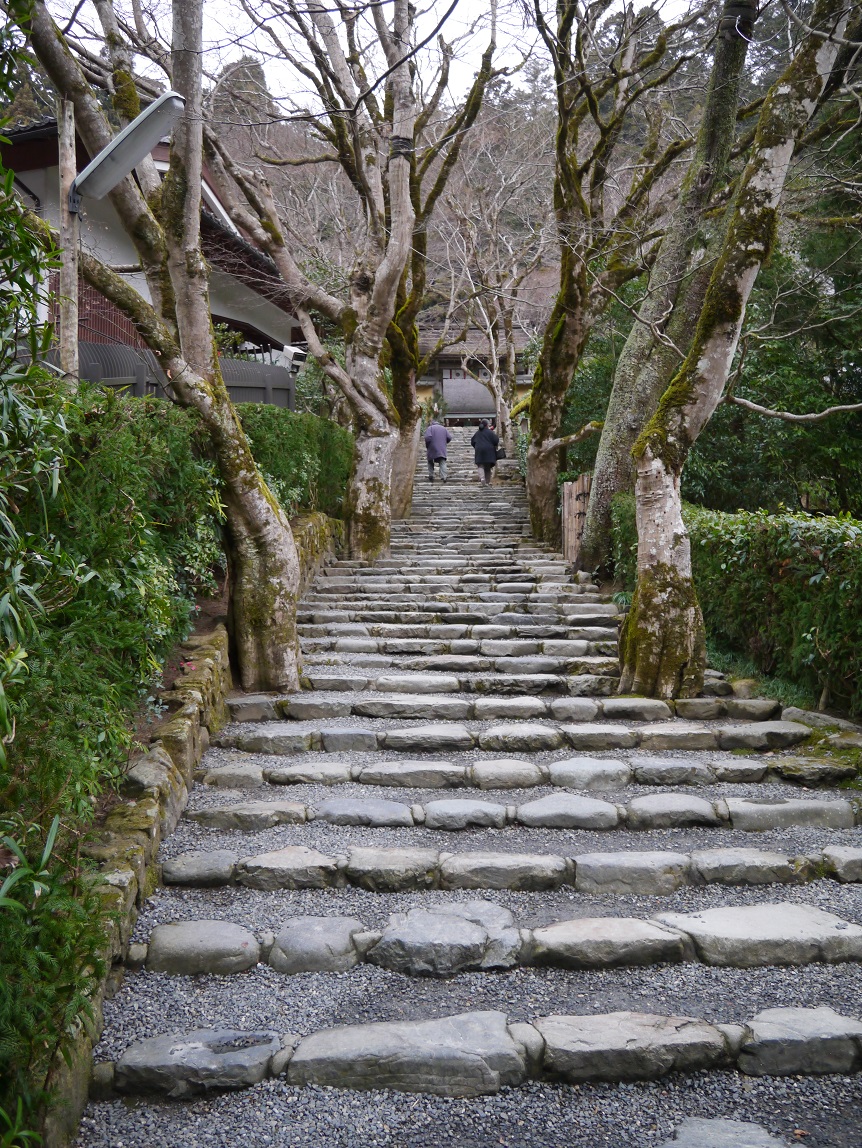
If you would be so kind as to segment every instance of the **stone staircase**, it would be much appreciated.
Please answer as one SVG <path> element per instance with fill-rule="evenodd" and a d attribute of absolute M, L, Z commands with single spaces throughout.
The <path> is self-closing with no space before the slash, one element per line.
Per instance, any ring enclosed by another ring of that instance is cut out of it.
<path fill-rule="evenodd" d="M 96 1092 L 77 1141 L 88 1148 L 161 1144 L 321 1146 L 607 1148 L 815 1145 L 857 1146 L 862 1056 L 862 843 L 853 791 L 837 788 L 857 772 L 844 761 L 805 756 L 811 726 L 769 699 L 740 698 L 719 674 L 710 674 L 704 697 L 675 704 L 616 696 L 618 608 L 591 583 L 573 580 L 561 557 L 531 540 L 524 492 L 510 463 L 490 488 L 477 484 L 467 432 L 454 431 L 448 483 L 428 483 L 423 458 L 417 471 L 412 519 L 394 524 L 391 556 L 368 567 L 344 559 L 324 569 L 299 609 L 307 688 L 297 695 L 236 696 L 230 723 L 209 751 L 183 821 L 162 847 L 163 882 L 140 915 L 123 986 L 105 1007 L 107 1026 L 96 1056 Z"/>

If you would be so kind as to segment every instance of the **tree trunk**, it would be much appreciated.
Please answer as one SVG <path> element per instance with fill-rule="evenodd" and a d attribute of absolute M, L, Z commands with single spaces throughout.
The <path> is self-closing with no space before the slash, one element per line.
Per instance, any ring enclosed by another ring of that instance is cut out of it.
<path fill-rule="evenodd" d="M 168 251 L 168 267 L 174 292 L 182 358 L 201 379 L 184 376 L 181 368 L 170 375 L 182 403 L 198 409 L 214 443 L 225 499 L 233 596 L 230 613 L 241 681 L 244 689 L 298 689 L 299 683 L 295 612 L 299 581 L 299 563 L 289 523 L 262 479 L 222 378 L 213 338 L 208 289 L 208 268 L 200 249 L 201 180 L 203 155 L 201 94 L 202 0 L 185 0 L 173 9 L 173 82 L 186 101 L 186 111 L 174 131 L 169 169 L 162 187 L 162 219 Z"/>
<path fill-rule="evenodd" d="M 421 421 L 418 409 L 411 423 L 401 423 L 398 433 L 398 440 L 393 454 L 391 486 L 392 519 L 405 519 L 411 515 L 413 484 L 419 452 L 421 433 Z"/>
<path fill-rule="evenodd" d="M 702 616 L 692 582 L 690 541 L 681 513 L 680 479 L 647 450 L 639 461 L 637 477 L 638 585 L 630 610 L 624 622 L 620 639 L 620 657 L 623 667 L 619 693 L 634 693 L 663 698 L 696 696 L 702 689 L 705 658 L 705 636 Z"/>
<path fill-rule="evenodd" d="M 719 36 L 696 148 L 649 280 L 649 294 L 628 337 L 615 371 L 613 387 L 595 462 L 586 521 L 578 560 L 583 570 L 596 570 L 609 560 L 611 548 L 611 501 L 615 494 L 632 489 L 636 470 L 630 451 L 680 362 L 675 346 L 686 353 L 709 280 L 709 273 L 697 276 L 697 282 L 683 285 L 684 270 L 691 265 L 692 253 L 703 218 L 718 183 L 723 178 L 734 137 L 740 83 L 756 10 L 752 1 L 747 18 L 740 17 L 740 6 L 735 3 L 733 21 Z M 682 291 L 686 298 L 685 312 L 694 312 L 694 323 L 682 318 L 675 304 Z M 656 337 L 664 330 L 670 345 Z"/>
<path fill-rule="evenodd" d="M 350 557 L 369 562 L 389 553 L 391 529 L 391 512 L 390 495 L 392 483 L 393 463 L 399 437 L 398 428 L 381 420 L 371 428 L 361 428 L 355 439 L 353 473 L 348 499 L 348 528 Z"/>
<path fill-rule="evenodd" d="M 780 200 L 796 145 L 817 108 L 830 80 L 849 13 L 842 0 L 818 0 L 809 21 L 812 28 L 763 103 L 751 156 L 741 178 L 723 245 L 712 274 L 688 354 L 633 449 L 637 463 L 638 583 L 630 618 L 626 621 L 621 642 L 621 690 L 633 689 L 660 696 L 691 696 L 705 661 L 702 622 L 692 578 L 690 545 L 681 516 L 680 479 L 687 455 L 721 400 L 738 344 L 751 289 L 776 240 Z"/>
<path fill-rule="evenodd" d="M 566 395 L 588 334 L 586 319 L 586 271 L 569 247 L 564 246 L 560 274 L 562 287 L 546 327 L 540 358 L 536 368 L 530 406 L 530 441 L 527 454 L 527 492 L 531 524 L 535 538 L 557 547 L 561 546 L 562 536 L 561 518 L 558 509 L 558 481 L 560 450 L 546 450 L 546 444 L 559 437 Z"/>

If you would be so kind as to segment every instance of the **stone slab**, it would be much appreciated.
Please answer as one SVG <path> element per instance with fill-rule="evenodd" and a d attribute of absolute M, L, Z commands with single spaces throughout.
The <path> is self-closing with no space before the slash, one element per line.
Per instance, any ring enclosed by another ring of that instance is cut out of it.
<path fill-rule="evenodd" d="M 591 1016 L 553 1016 L 540 1018 L 533 1023 L 545 1040 L 544 1067 L 551 1076 L 573 1083 L 588 1081 L 624 1081 L 657 1079 L 674 1070 L 691 1071 L 716 1067 L 728 1063 L 729 1056 L 724 1037 L 717 1028 L 697 1019 L 628 1012 L 618 1012 Z"/>
<path fill-rule="evenodd" d="M 203 779 L 205 784 L 220 788 L 234 788 L 238 789 L 253 788 L 261 788 L 264 784 L 264 777 L 262 769 L 258 766 L 247 764 L 231 763 L 207 771 Z"/>
<path fill-rule="evenodd" d="M 686 794 L 660 793 L 633 798 L 626 807 L 626 823 L 629 828 L 642 830 L 649 829 L 660 829 L 698 825 L 715 826 L 719 824 L 719 818 L 712 803 L 698 797 Z"/>
<path fill-rule="evenodd" d="M 685 1118 L 676 1131 L 673 1139 L 662 1144 L 659 1148 L 788 1148 L 787 1141 L 771 1134 L 762 1126 L 748 1122 L 722 1118 L 715 1119 Z"/>
<path fill-rule="evenodd" d="M 321 761 L 304 761 L 300 763 L 287 765 L 265 771 L 264 776 L 269 783 L 277 785 L 310 784 L 333 785 L 347 783 L 351 778 L 350 766 L 346 763 Z"/>
<path fill-rule="evenodd" d="M 278 933 L 268 955 L 268 964 L 278 972 L 293 974 L 308 972 L 344 972 L 354 967 L 360 958 L 353 942 L 354 934 L 364 931 L 364 925 L 358 919 L 343 917 L 301 916 L 289 920 Z"/>
<path fill-rule="evenodd" d="M 416 848 L 380 848 L 369 846 L 350 849 L 346 875 L 350 883 L 375 892 L 392 892 L 434 887 L 438 879 L 440 855 L 436 850 Z"/>
<path fill-rule="evenodd" d="M 433 752 L 443 752 L 453 750 L 463 750 L 472 748 L 475 742 L 474 736 L 465 726 L 457 724 L 440 724 L 411 727 L 404 729 L 390 729 L 381 735 L 381 743 L 384 748 L 392 750 L 415 750 Z"/>
<path fill-rule="evenodd" d="M 728 885 L 759 885 L 776 883 L 781 884 L 792 883 L 797 877 L 797 869 L 791 858 L 783 854 L 755 849 L 717 848 L 695 851 L 690 855 L 694 876 L 705 883 L 714 883 Z"/>
<path fill-rule="evenodd" d="M 409 806 L 403 803 L 381 799 L 332 798 L 315 802 L 308 810 L 310 820 L 320 821 L 335 825 L 347 825 L 369 827 L 412 827 L 414 823 Z"/>
<path fill-rule="evenodd" d="M 640 736 L 624 726 L 615 724 L 584 723 L 580 725 L 567 724 L 560 727 L 569 746 L 577 750 L 607 750 L 636 748 Z"/>
<path fill-rule="evenodd" d="M 632 759 L 631 764 L 635 778 L 640 784 L 665 786 L 674 785 L 708 785 L 713 779 L 713 772 L 701 762 L 684 759 L 648 757 L 637 757 Z"/>
<path fill-rule="evenodd" d="M 186 812 L 186 818 L 209 828 L 247 831 L 258 831 L 280 824 L 300 824 L 306 820 L 306 807 L 303 803 L 284 801 L 258 801 L 211 807 Z"/>
<path fill-rule="evenodd" d="M 354 769 L 353 774 L 354 779 L 363 784 L 428 789 L 456 788 L 465 785 L 467 780 L 467 770 L 465 766 L 444 762 L 408 761 L 392 762 L 384 761 L 363 765 Z"/>
<path fill-rule="evenodd" d="M 437 696 L 413 695 L 402 693 L 390 698 L 382 696 L 354 703 L 353 711 L 357 716 L 366 717 L 438 721 L 461 721 L 472 716 L 473 703 L 465 699 Z"/>
<path fill-rule="evenodd" d="M 738 748 L 767 749 L 777 749 L 788 748 L 805 740 L 810 734 L 808 727 L 799 723 L 779 720 L 757 722 L 719 727 L 717 734 L 719 748 L 727 750 Z"/>
<path fill-rule="evenodd" d="M 602 709 L 604 717 L 614 720 L 632 720 L 650 722 L 670 720 L 674 716 L 669 706 L 663 700 L 637 697 L 615 697 L 605 699 L 602 703 Z"/>
<path fill-rule="evenodd" d="M 282 755 L 289 755 L 307 752 L 312 748 L 313 736 L 311 732 L 295 731 L 289 722 L 270 722 L 239 734 L 233 740 L 236 748 L 249 752 Z"/>
<path fill-rule="evenodd" d="M 749 1075 L 777 1075 L 851 1073 L 862 1067 L 862 1022 L 843 1016 L 828 1007 L 813 1008 L 776 1008 L 764 1010 L 747 1023 L 738 1059 L 738 1068 Z"/>
<path fill-rule="evenodd" d="M 426 829 L 449 830 L 459 830 L 471 827 L 487 827 L 502 828 L 506 823 L 506 807 L 500 804 L 466 799 L 443 799 L 425 803 L 425 825 Z"/>
<path fill-rule="evenodd" d="M 645 728 L 641 731 L 640 742 L 641 748 L 648 750 L 707 750 L 716 748 L 716 731 L 708 727 L 697 725 L 685 720 L 658 724 Z"/>
<path fill-rule="evenodd" d="M 787 903 L 712 908 L 693 914 L 671 913 L 661 914 L 655 919 L 692 937 L 700 959 L 709 965 L 747 968 L 769 965 L 799 965 L 817 961 L 835 962 L 862 959 L 862 926 L 850 923 L 832 914 L 811 906 Z"/>
<path fill-rule="evenodd" d="M 615 791 L 628 785 L 631 779 L 631 770 L 625 762 L 612 759 L 597 759 L 585 757 L 575 757 L 549 763 L 548 767 L 551 783 L 557 786 L 590 791 Z"/>
<path fill-rule="evenodd" d="M 596 702 L 589 698 L 583 697 L 561 697 L 550 700 L 550 712 L 556 720 L 566 722 L 594 722 L 599 713 L 599 707 Z"/>
<path fill-rule="evenodd" d="M 376 690 L 397 693 L 412 693 L 419 694 L 442 693 L 457 693 L 460 688 L 460 682 L 457 676 L 442 674 L 426 675 L 414 674 L 401 676 L 392 674 L 379 677 L 376 682 Z"/>
<path fill-rule="evenodd" d="M 733 757 L 728 755 L 722 758 L 713 759 L 709 764 L 709 768 L 719 782 L 742 783 L 760 782 L 765 778 L 768 768 L 768 763 L 756 757 Z"/>
<path fill-rule="evenodd" d="M 153 930 L 149 939 L 146 964 L 149 971 L 180 975 L 214 974 L 227 975 L 244 971 L 257 964 L 260 956 L 260 946 L 253 934 L 241 926 L 227 921 L 215 920 L 181 921 L 158 925 Z"/>
<path fill-rule="evenodd" d="M 606 917 L 573 919 L 533 930 L 531 952 L 532 963 L 578 969 L 629 966 L 682 961 L 685 956 L 685 943 L 679 933 L 651 922 L 633 918 Z"/>
<path fill-rule="evenodd" d="M 464 971 L 494 968 L 510 968 L 518 963 L 521 946 L 521 936 L 510 911 L 488 902 L 473 901 L 465 903 L 423 906 L 392 915 L 379 941 L 367 954 L 368 961 L 407 975 L 451 976 Z"/>
<path fill-rule="evenodd" d="M 813 826 L 836 829 L 853 828 L 855 821 L 853 807 L 849 801 L 841 799 L 832 800 L 795 798 L 764 800 L 737 798 L 727 798 L 726 803 L 733 828 L 749 831 L 760 831 L 798 826 Z"/>
<path fill-rule="evenodd" d="M 700 697 L 687 699 L 679 699 L 675 701 L 674 708 L 677 716 L 684 719 L 697 721 L 714 720 L 723 716 L 725 712 L 724 702 L 717 698 Z"/>
<path fill-rule="evenodd" d="M 522 805 L 518 807 L 517 819 L 520 824 L 532 827 L 600 829 L 608 829 L 616 827 L 621 819 L 616 805 L 598 799 L 565 793 L 556 793 Z"/>
<path fill-rule="evenodd" d="M 337 752 L 352 752 L 375 751 L 378 746 L 378 737 L 374 731 L 358 727 L 335 727 L 322 729 L 320 732 L 324 751 L 328 753 Z"/>
<path fill-rule="evenodd" d="M 505 1013 L 487 1011 L 470 1013 L 428 1021 L 387 1022 L 339 1027 L 312 1034 L 301 1041 L 288 1067 L 288 1083 L 296 1085 L 315 1085 L 358 1089 L 389 1088 L 397 1091 L 430 1093 L 443 1096 L 466 1097 L 497 1093 L 502 1086 L 522 1083 L 526 1073 L 524 1055 L 507 1030 Z"/>
<path fill-rule="evenodd" d="M 267 1076 L 273 1056 L 281 1050 L 281 1040 L 278 1034 L 270 1032 L 248 1032 L 226 1029 L 200 1029 L 185 1033 L 171 1033 L 150 1038 L 131 1045 L 116 1062 L 114 1080 L 115 1088 L 122 1093 L 158 1092 L 177 1098 L 214 1089 L 246 1087 L 258 1083 Z"/>
<path fill-rule="evenodd" d="M 660 895 L 666 895 L 689 883 L 690 861 L 686 854 L 658 851 L 653 852 L 603 853 L 583 854 L 575 857 L 575 887 L 579 892 Z"/>
<path fill-rule="evenodd" d="M 314 888 L 321 889 L 334 882 L 338 869 L 336 860 L 317 851 L 303 846 L 288 846 L 281 849 L 241 859 L 236 868 L 236 878 L 239 883 L 250 888 L 265 890 Z"/>
<path fill-rule="evenodd" d="M 862 848 L 858 847 L 836 846 L 830 846 L 823 850 L 823 858 L 829 870 L 840 882 L 862 882 Z"/>
<path fill-rule="evenodd" d="M 525 697 L 493 698 L 477 697 L 474 703 L 474 715 L 477 720 L 497 720 L 503 718 L 525 720 L 546 716 L 548 708 L 547 702 L 540 698 L 527 696 Z"/>
<path fill-rule="evenodd" d="M 441 887 L 449 889 L 508 889 L 522 891 L 537 891 L 557 888 L 564 883 L 568 875 L 568 866 L 564 857 L 552 855 L 479 852 L 469 852 L 452 855 L 441 854 L 440 877 Z"/>
<path fill-rule="evenodd" d="M 180 885 L 207 888 L 222 886 L 231 883 L 238 860 L 238 855 L 232 851 L 217 850 L 215 851 L 190 851 L 164 861 L 161 868 L 162 879 L 166 885 Z"/>
<path fill-rule="evenodd" d="M 477 760 L 470 766 L 470 778 L 473 784 L 482 790 L 528 788 L 541 784 L 547 779 L 543 767 L 528 761 L 509 758 Z"/>
<path fill-rule="evenodd" d="M 554 727 L 536 723 L 524 722 L 494 726 L 479 735 L 479 745 L 484 750 L 514 752 L 554 750 L 563 746 L 563 737 L 559 730 Z"/>

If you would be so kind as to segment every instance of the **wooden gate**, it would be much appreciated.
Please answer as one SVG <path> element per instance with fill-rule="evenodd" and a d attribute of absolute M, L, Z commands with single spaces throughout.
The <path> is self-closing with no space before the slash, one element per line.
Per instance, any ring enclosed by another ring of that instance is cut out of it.
<path fill-rule="evenodd" d="M 584 529 L 592 478 L 591 471 L 578 476 L 575 481 L 562 483 L 562 516 L 563 552 L 566 562 L 576 565 L 578 561 L 581 540 Z"/>

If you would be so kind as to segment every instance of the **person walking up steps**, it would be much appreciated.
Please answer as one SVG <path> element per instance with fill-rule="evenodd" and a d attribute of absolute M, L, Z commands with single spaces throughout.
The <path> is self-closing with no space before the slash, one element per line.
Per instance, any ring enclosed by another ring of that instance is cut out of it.
<path fill-rule="evenodd" d="M 470 441 L 474 449 L 474 456 L 480 484 L 491 484 L 492 470 L 496 464 L 499 439 L 495 432 L 489 428 L 487 420 L 482 419 L 479 424 L 479 428 Z"/>
<path fill-rule="evenodd" d="M 426 445 L 429 483 L 434 481 L 434 463 L 438 463 L 440 476 L 443 482 L 447 482 L 447 445 L 452 439 L 450 432 L 434 417 L 424 433 L 424 441 Z"/>

